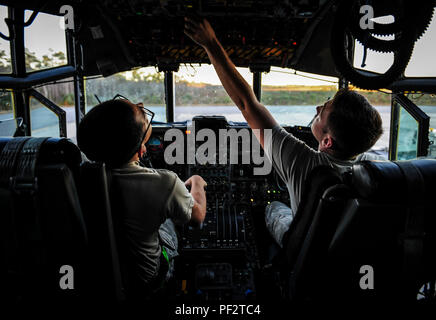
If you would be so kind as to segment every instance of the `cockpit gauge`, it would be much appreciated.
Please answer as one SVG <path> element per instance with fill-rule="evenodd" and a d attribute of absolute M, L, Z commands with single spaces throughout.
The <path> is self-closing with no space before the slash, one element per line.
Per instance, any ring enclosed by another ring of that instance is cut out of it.
<path fill-rule="evenodd" d="M 152 136 L 147 143 L 147 147 L 150 152 L 161 152 L 164 148 L 163 141 L 161 137 L 157 136 Z"/>

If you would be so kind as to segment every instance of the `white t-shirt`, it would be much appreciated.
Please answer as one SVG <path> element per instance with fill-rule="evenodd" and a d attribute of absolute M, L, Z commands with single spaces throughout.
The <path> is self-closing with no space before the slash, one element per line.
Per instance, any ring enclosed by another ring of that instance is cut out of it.
<path fill-rule="evenodd" d="M 293 212 L 295 214 L 301 199 L 301 194 L 304 183 L 310 172 L 316 167 L 321 165 L 325 165 L 339 169 L 341 173 L 350 169 L 354 163 L 363 160 L 386 160 L 382 157 L 374 154 L 364 153 L 359 155 L 353 160 L 339 160 L 326 153 L 315 150 L 289 133 L 278 124 L 272 130 L 272 135 L 265 135 L 264 148 L 266 155 L 279 175 L 286 184 L 290 195 L 290 205 Z"/>
<path fill-rule="evenodd" d="M 140 279 L 146 283 L 155 277 L 158 273 L 161 250 L 158 233 L 160 226 L 167 218 L 171 218 L 175 224 L 182 225 L 190 221 L 194 203 L 194 199 L 185 186 L 175 173 L 168 170 L 147 168 L 139 166 L 136 162 L 131 162 L 119 168 L 112 170 L 112 187 L 117 190 L 121 207 L 124 209 L 120 218 L 122 221 L 128 248 L 133 259 L 135 272 Z"/>

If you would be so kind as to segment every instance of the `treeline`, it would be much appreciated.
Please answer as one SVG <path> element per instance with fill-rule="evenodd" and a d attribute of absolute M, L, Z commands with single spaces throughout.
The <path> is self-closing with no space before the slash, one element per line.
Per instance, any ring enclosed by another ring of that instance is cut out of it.
<path fill-rule="evenodd" d="M 100 78 L 87 80 L 86 87 L 87 101 L 89 105 L 97 104 L 97 100 L 94 95 L 97 95 L 101 101 L 111 99 L 117 93 L 124 95 L 133 101 L 142 102 L 147 105 L 165 105 L 164 84 L 163 75 L 158 73 L 144 76 L 134 70 L 131 77 L 128 81 L 124 75 L 119 74 L 106 78 Z M 280 87 L 268 86 L 264 86 L 261 95 L 261 101 L 266 105 L 318 105 L 323 103 L 328 99 L 333 97 L 338 90 L 333 86 L 284 86 Z M 234 105 L 222 86 L 217 85 L 190 83 L 176 76 L 175 83 L 175 104 L 179 106 L 185 106 L 230 105 Z M 382 106 L 391 104 L 391 95 L 378 91 L 360 91 L 373 105 Z M 435 105 L 435 98 L 428 95 L 423 95 L 419 101 L 419 105 Z"/>
<path fill-rule="evenodd" d="M 165 105 L 165 100 L 163 75 L 158 73 L 144 77 L 138 73 L 133 72 L 132 78 L 128 80 L 122 75 L 118 74 L 107 78 L 100 78 L 88 80 L 86 84 L 88 104 L 93 105 L 98 102 L 94 95 L 97 95 L 101 101 L 110 99 L 117 93 L 124 95 L 133 101 L 142 102 L 147 105 Z M 279 88 L 271 86 L 264 86 L 261 95 L 261 101 L 266 105 L 318 105 L 324 103 L 328 98 L 333 98 L 337 90 L 334 86 L 318 86 L 314 87 L 306 86 L 284 86 Z M 175 82 L 175 104 L 179 106 L 185 106 L 230 105 L 234 105 L 222 86 L 217 85 L 190 83 L 182 79 L 176 77 Z M 359 91 L 375 106 L 391 105 L 391 95 L 378 91 Z M 419 105 L 435 105 L 435 98 L 429 95 L 423 95 L 419 100 Z"/>
<path fill-rule="evenodd" d="M 145 76 L 135 71 L 134 70 L 128 80 L 124 75 L 118 74 L 105 78 L 90 79 L 86 81 L 86 94 L 88 104 L 93 105 L 98 103 L 97 96 L 100 101 L 104 101 L 113 98 L 115 94 L 121 94 L 126 97 L 135 102 L 142 102 L 146 105 L 165 105 L 164 75 L 160 73 L 151 74 Z M 222 86 L 191 84 L 176 77 L 175 82 L 175 105 L 232 105 L 232 101 L 228 96 Z"/>
<path fill-rule="evenodd" d="M 86 80 L 86 97 L 88 106 L 98 104 L 98 100 L 103 101 L 113 98 L 116 93 L 121 94 L 135 102 L 142 102 L 146 105 L 165 105 L 164 77 L 163 73 L 144 74 L 139 70 L 135 70 L 127 74 L 118 74 L 105 78 L 90 78 Z M 263 86 L 261 101 L 266 105 L 318 105 L 324 103 L 328 98 L 332 98 L 337 91 L 335 86 L 291 86 Z M 216 85 L 190 83 L 176 75 L 175 84 L 175 103 L 179 106 L 185 106 L 234 105 L 222 86 Z M 74 105 L 74 86 L 71 79 L 67 79 L 59 83 L 41 86 L 36 89 L 58 105 L 70 106 Z M 31 71 L 54 67 L 65 64 L 67 60 L 64 52 L 55 52 L 49 49 L 49 54 L 39 58 L 33 53 L 26 50 L 26 70 Z M 363 92 L 373 105 L 391 105 L 391 95 L 377 91 Z M 0 50 L 0 73 L 11 73 L 10 60 L 4 50 Z M 11 110 L 11 104 L 6 102 L 9 98 L 7 94 L 0 97 L 0 111 Z M 435 98 L 425 94 L 419 100 L 419 105 L 435 105 Z"/>
<path fill-rule="evenodd" d="M 263 90 L 261 96 L 261 101 L 266 105 L 296 105 L 300 106 L 309 105 L 317 105 L 322 104 L 330 98 L 332 98 L 337 91 L 333 89 L 328 90 L 312 91 L 310 89 L 306 91 L 293 91 L 291 87 L 287 89 L 277 90 Z"/>
<path fill-rule="evenodd" d="M 164 75 L 160 73 L 157 73 L 144 76 L 136 70 L 134 70 L 130 79 L 126 79 L 124 75 L 120 74 L 116 74 L 106 78 L 102 78 L 88 79 L 86 82 L 86 97 L 88 105 L 94 105 L 98 103 L 98 99 L 101 101 L 105 101 L 113 98 L 116 94 L 120 94 L 134 102 L 142 102 L 149 105 L 165 105 Z"/>
<path fill-rule="evenodd" d="M 25 48 L 25 59 L 26 71 L 29 72 L 50 68 L 66 64 L 67 60 L 65 52 L 60 51 L 56 52 L 52 49 L 48 49 L 49 54 L 44 55 L 40 58 L 37 57 L 34 52 L 32 52 Z M 6 50 L 0 50 L 0 74 L 6 74 L 12 72 L 10 55 L 6 54 Z"/>
<path fill-rule="evenodd" d="M 134 101 L 141 101 L 147 105 L 164 105 L 165 101 L 163 75 L 157 73 L 144 77 L 138 74 L 133 74 L 130 80 L 119 74 L 106 78 L 91 79 L 86 82 L 87 96 L 88 104 L 93 105 L 97 103 L 96 94 L 101 101 L 111 99 L 117 92 L 123 95 Z M 277 88 L 275 87 L 265 86 L 262 92 L 261 100 L 266 105 L 317 105 L 325 102 L 328 98 L 332 98 L 337 90 L 332 86 L 320 87 L 288 86 Z M 214 85 L 190 83 L 184 80 L 175 78 L 175 103 L 179 106 L 190 106 L 197 105 L 201 106 L 212 105 L 233 105 L 233 103 L 221 85 Z M 379 92 L 363 92 L 373 105 L 390 105 L 390 95 Z"/>

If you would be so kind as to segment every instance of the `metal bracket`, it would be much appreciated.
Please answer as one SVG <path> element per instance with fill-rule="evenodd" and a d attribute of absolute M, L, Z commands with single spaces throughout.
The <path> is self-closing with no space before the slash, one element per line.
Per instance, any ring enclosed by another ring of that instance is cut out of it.
<path fill-rule="evenodd" d="M 56 115 L 59 119 L 59 129 L 60 137 L 66 137 L 67 135 L 66 124 L 66 112 L 61 108 L 43 95 L 34 89 L 30 89 L 25 91 L 26 99 L 27 102 L 31 96 L 38 100 L 40 102 L 51 111 L 56 114 Z"/>

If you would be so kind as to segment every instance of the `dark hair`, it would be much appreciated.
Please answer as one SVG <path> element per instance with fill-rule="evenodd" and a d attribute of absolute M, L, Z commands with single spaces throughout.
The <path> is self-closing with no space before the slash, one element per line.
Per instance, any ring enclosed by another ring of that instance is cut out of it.
<path fill-rule="evenodd" d="M 144 132 L 144 121 L 138 120 L 132 107 L 128 102 L 120 99 L 121 100 L 111 100 L 101 103 L 90 110 L 84 117 L 80 123 L 77 136 L 78 146 L 90 160 L 104 162 L 111 167 L 118 167 L 128 162 L 139 149 Z"/>
<path fill-rule="evenodd" d="M 383 133 L 381 117 L 378 112 L 368 101 L 365 97 L 355 91 L 345 89 L 341 89 L 335 95 L 332 102 L 332 108 L 327 121 L 328 128 L 332 133 L 334 140 L 333 145 L 333 149 L 336 156 L 342 159 L 349 159 L 370 149 L 376 142 Z"/>

